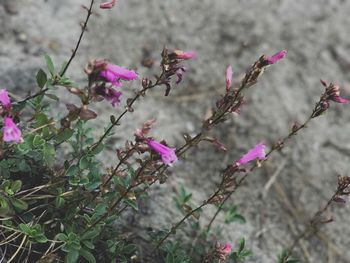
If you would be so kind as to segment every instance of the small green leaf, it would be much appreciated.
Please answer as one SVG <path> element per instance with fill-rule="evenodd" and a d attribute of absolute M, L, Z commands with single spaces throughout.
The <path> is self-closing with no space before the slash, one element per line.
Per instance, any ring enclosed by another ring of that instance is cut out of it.
<path fill-rule="evenodd" d="M 79 171 L 79 167 L 77 165 L 73 165 L 71 166 L 70 166 L 66 172 L 66 176 L 70 177 L 76 175 Z"/>
<path fill-rule="evenodd" d="M 40 135 L 35 135 L 33 142 L 33 146 L 36 148 L 40 148 L 41 147 L 45 144 L 45 140 L 43 138 L 42 139 Z"/>
<path fill-rule="evenodd" d="M 65 203 L 65 199 L 62 197 L 57 197 L 55 200 L 55 206 L 58 208 L 62 207 Z"/>
<path fill-rule="evenodd" d="M 28 204 L 25 202 L 19 199 L 12 198 L 11 200 L 11 204 L 16 208 L 21 210 L 25 210 L 28 209 Z"/>
<path fill-rule="evenodd" d="M 63 233 L 58 233 L 56 236 L 57 239 L 61 241 L 67 241 L 68 240 L 68 236 Z"/>
<path fill-rule="evenodd" d="M 23 233 L 28 234 L 30 233 L 30 229 L 28 225 L 21 223 L 20 225 L 19 223 L 19 228 Z"/>
<path fill-rule="evenodd" d="M 10 210 L 8 202 L 3 198 L 0 197 L 0 215 L 6 215 Z"/>
<path fill-rule="evenodd" d="M 51 94 L 45 93 L 45 96 L 53 100 L 58 101 L 59 101 L 59 97 L 53 94 Z"/>
<path fill-rule="evenodd" d="M 47 81 L 47 76 L 45 72 L 41 69 L 40 68 L 36 76 L 36 80 L 39 87 L 42 89 L 45 85 Z"/>
<path fill-rule="evenodd" d="M 64 72 L 63 72 L 65 69 L 68 63 L 66 60 L 63 64 L 62 62 L 61 68 L 59 74 L 62 75 L 63 75 Z"/>
<path fill-rule="evenodd" d="M 89 159 L 87 158 L 89 157 L 84 156 L 80 159 L 79 163 L 79 167 L 82 171 L 83 170 L 89 167 L 90 163 Z"/>
<path fill-rule="evenodd" d="M 70 250 L 67 254 L 66 258 L 66 262 L 69 263 L 73 263 L 77 262 L 77 261 L 79 257 L 79 252 L 75 250 Z"/>
<path fill-rule="evenodd" d="M 48 143 L 47 142 L 44 146 L 43 152 L 43 156 L 46 163 L 50 168 L 54 163 L 55 159 L 55 154 L 56 154 L 54 146 Z"/>
<path fill-rule="evenodd" d="M 125 203 L 131 207 L 135 210 L 138 211 L 138 205 L 136 200 L 126 199 L 124 199 L 124 203 Z"/>
<path fill-rule="evenodd" d="M 54 72 L 55 70 L 53 62 L 51 58 L 48 54 L 45 54 L 44 56 L 47 66 L 48 69 L 51 75 L 54 76 Z"/>
<path fill-rule="evenodd" d="M 99 235 L 100 231 L 98 228 L 94 228 L 94 229 L 88 231 L 84 234 L 82 235 L 81 240 L 89 239 L 93 239 L 95 237 Z"/>
<path fill-rule="evenodd" d="M 104 148 L 104 144 L 99 144 L 98 146 L 93 148 L 93 150 L 91 150 L 91 153 L 94 155 L 96 155 L 100 153 Z"/>
<path fill-rule="evenodd" d="M 96 261 L 93 255 L 87 250 L 82 248 L 81 250 L 80 248 L 79 254 L 83 257 L 90 263 L 96 263 Z"/>
<path fill-rule="evenodd" d="M 39 236 L 35 236 L 35 241 L 39 243 L 46 243 L 48 240 L 45 235 L 37 235 Z"/>
<path fill-rule="evenodd" d="M 17 193 L 22 187 L 22 181 L 18 180 L 17 180 L 13 182 L 12 183 L 11 188 L 14 193 Z"/>
<path fill-rule="evenodd" d="M 61 143 L 65 141 L 66 141 L 71 138 L 74 133 L 74 130 L 67 128 L 65 128 L 65 129 L 59 132 L 55 138 L 56 143 Z"/>

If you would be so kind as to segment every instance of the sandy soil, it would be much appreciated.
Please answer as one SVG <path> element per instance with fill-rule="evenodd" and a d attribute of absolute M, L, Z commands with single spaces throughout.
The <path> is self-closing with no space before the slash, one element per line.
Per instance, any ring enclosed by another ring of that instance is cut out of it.
<path fill-rule="evenodd" d="M 224 90 L 224 70 L 229 63 L 233 66 L 235 79 L 238 80 L 250 64 L 262 54 L 271 54 L 280 49 L 288 49 L 287 58 L 267 71 L 256 86 L 247 93 L 247 103 L 239 116 L 223 125 L 215 133 L 230 148 L 227 153 L 220 152 L 208 145 L 203 145 L 174 167 L 167 184 L 154 187 L 150 200 L 135 219 L 135 227 L 170 227 L 181 215 L 172 213 L 167 207 L 174 206 L 173 195 L 182 183 L 188 191 L 193 193 L 193 203 L 198 203 L 210 195 L 218 179 L 218 172 L 228 163 L 236 159 L 250 147 L 261 141 L 269 145 L 286 135 L 294 121 L 302 122 L 308 115 L 323 88 L 319 83 L 319 79 L 338 82 L 344 89 L 344 93 L 350 98 L 350 15 L 350 1 L 340 0 L 245 0 L 177 0 L 120 0 L 116 8 L 108 11 L 98 11 L 99 16 L 93 19 L 78 55 L 68 73 L 77 83 L 84 83 L 85 76 L 82 70 L 88 60 L 97 57 L 104 57 L 119 65 L 136 68 L 141 75 L 148 75 L 157 70 L 156 66 L 152 69 L 145 69 L 140 63 L 146 50 L 158 64 L 160 51 L 165 44 L 171 48 L 191 49 L 198 52 L 198 59 L 189 63 L 185 82 L 167 98 L 162 97 L 163 91 L 153 91 L 135 107 L 137 111 L 126 118 L 111 142 L 111 148 L 119 147 L 124 138 L 131 138 L 135 126 L 152 117 L 156 117 L 158 122 L 152 134 L 158 138 L 163 138 L 176 145 L 182 144 L 181 133 L 196 133 L 203 117 L 213 104 L 213 100 Z M 234 242 L 244 235 L 255 255 L 249 262 L 276 262 L 277 255 L 284 246 L 288 245 L 310 216 L 325 203 L 335 187 L 337 174 L 350 175 L 350 112 L 348 106 L 333 105 L 328 114 L 314 121 L 279 154 L 275 154 L 265 167 L 251 175 L 246 184 L 235 194 L 230 203 L 235 204 L 247 219 L 247 224 L 224 225 L 222 215 L 215 224 L 224 228 L 222 240 Z M 20 97 L 37 89 L 34 80 L 35 71 L 44 66 L 42 55 L 46 52 L 52 54 L 56 62 L 60 63 L 69 56 L 80 30 L 78 23 L 84 19 L 84 13 L 79 4 L 89 4 L 88 0 L 71 1 L 65 0 L 0 0 L 0 87 L 6 87 Z M 328 215 L 334 217 L 335 222 L 324 227 L 317 237 L 301 242 L 297 252 L 303 262 L 326 262 L 335 263 L 350 262 L 350 237 L 349 218 L 350 206 L 342 208 L 335 206 Z M 116 113 L 122 109 L 114 109 L 105 103 L 99 103 L 97 110 L 104 116 L 94 124 L 98 127 L 104 127 L 111 112 Z M 277 170 L 278 174 L 274 184 L 267 190 L 263 189 L 269 179 Z M 203 226 L 215 208 L 208 208 L 200 221 Z M 59 91 L 62 95 L 62 102 L 69 102 L 72 98 Z M 125 98 L 132 94 L 125 85 Z M 113 162 L 113 153 L 105 159 Z"/>

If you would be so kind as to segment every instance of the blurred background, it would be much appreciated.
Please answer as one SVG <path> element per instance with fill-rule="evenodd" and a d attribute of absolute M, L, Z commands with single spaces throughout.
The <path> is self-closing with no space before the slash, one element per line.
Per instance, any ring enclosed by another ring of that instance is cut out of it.
<path fill-rule="evenodd" d="M 228 147 L 227 153 L 217 150 L 214 146 L 202 144 L 172 168 L 167 184 L 155 186 L 138 214 L 125 217 L 133 231 L 137 230 L 141 233 L 148 227 L 167 228 L 181 218 L 173 200 L 182 185 L 193 194 L 192 203 L 197 205 L 214 191 L 221 170 L 257 143 L 263 142 L 270 146 L 287 134 L 295 121 L 302 123 L 309 115 L 323 90 L 319 79 L 340 84 L 344 97 L 350 98 L 350 1 L 342 0 L 150 0 L 120 0 L 113 10 L 100 10 L 95 6 L 96 15 L 92 18 L 78 54 L 67 74 L 79 85 L 86 85 L 86 76 L 83 70 L 89 60 L 95 58 L 107 58 L 113 63 L 136 70 L 142 76 L 151 76 L 159 71 L 160 54 L 163 47 L 197 51 L 198 58 L 188 63 L 184 82 L 171 92 L 171 96 L 165 98 L 163 89 L 153 90 L 139 103 L 135 104 L 135 112 L 127 116 L 109 143 L 110 154 L 103 157 L 107 168 L 116 161 L 115 151 L 125 140 L 133 138 L 133 130 L 150 118 L 158 119 L 151 135 L 160 140 L 165 138 L 171 145 L 180 146 L 183 142 L 182 133 L 194 134 L 199 130 L 202 120 L 225 88 L 225 69 L 230 63 L 234 71 L 234 82 L 238 82 L 251 64 L 263 54 L 270 55 L 282 49 L 288 50 L 287 57 L 267 70 L 258 83 L 246 93 L 247 102 L 243 107 L 240 115 L 222 125 L 212 133 Z M 251 174 L 247 181 L 230 200 L 229 206 L 237 205 L 239 211 L 248 221 L 244 224 L 224 225 L 224 215 L 219 215 L 214 228 L 223 228 L 221 242 L 235 242 L 243 236 L 255 255 L 247 262 L 275 262 L 283 247 L 289 246 L 294 238 L 317 210 L 322 207 L 336 189 L 337 175 L 350 175 L 350 106 L 332 105 L 327 114 L 311 122 L 308 128 L 288 143 L 282 152 L 274 154 L 265 166 Z M 43 53 L 51 54 L 57 66 L 68 59 L 80 32 L 79 23 L 86 17 L 81 5 L 89 5 L 89 0 L 0 0 L 0 88 L 7 88 L 19 98 L 24 98 L 29 92 L 36 93 L 35 75 L 39 68 L 45 68 Z M 334 205 L 327 215 L 335 220 L 311 238 L 300 242 L 296 251 L 302 262 L 350 262 L 350 237 L 349 218 L 350 206 Z M 113 108 L 106 101 L 96 105 L 100 118 L 93 122 L 97 137 L 108 123 L 109 115 L 121 112 L 124 106 Z M 56 90 L 62 100 L 60 105 L 52 103 L 54 114 L 65 115 L 64 103 L 72 103 L 72 96 L 63 90 Z M 123 85 L 123 103 L 138 87 L 136 83 Z M 214 206 L 205 210 L 200 220 L 202 226 L 215 211 Z M 145 61 L 154 61 L 153 67 L 145 67 Z M 185 227 L 182 236 L 190 235 L 190 231 Z"/>

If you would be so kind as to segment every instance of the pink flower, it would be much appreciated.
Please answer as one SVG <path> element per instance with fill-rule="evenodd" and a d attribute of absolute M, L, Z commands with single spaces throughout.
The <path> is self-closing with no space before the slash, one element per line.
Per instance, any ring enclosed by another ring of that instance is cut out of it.
<path fill-rule="evenodd" d="M 23 142 L 23 138 L 22 138 L 20 129 L 18 128 L 12 119 L 13 118 L 7 117 L 6 116 L 4 120 L 3 135 L 3 140 L 7 142 L 10 141 L 14 141 L 18 143 Z"/>
<path fill-rule="evenodd" d="M 11 107 L 11 103 L 8 93 L 6 89 L 1 89 L 0 92 L 0 101 L 4 108 L 8 108 L 7 109 Z"/>
<path fill-rule="evenodd" d="M 193 51 L 187 51 L 175 50 L 174 52 L 177 58 L 180 59 L 188 60 L 189 59 L 193 59 L 197 58 L 197 54 Z"/>
<path fill-rule="evenodd" d="M 232 249 L 232 245 L 230 243 L 226 243 L 223 248 L 222 251 L 225 255 L 227 255 L 231 253 Z"/>
<path fill-rule="evenodd" d="M 233 71 L 231 65 L 227 67 L 226 72 L 226 90 L 229 91 L 232 85 L 232 79 Z"/>
<path fill-rule="evenodd" d="M 176 148 L 170 148 L 152 139 L 147 139 L 146 141 L 150 148 L 151 148 L 159 154 L 161 155 L 161 158 L 164 164 L 171 166 L 172 164 L 178 160 L 178 159 L 175 152 Z"/>
<path fill-rule="evenodd" d="M 336 96 L 332 98 L 333 101 L 341 104 L 345 104 L 349 102 L 349 100 L 341 97 L 340 96 Z"/>
<path fill-rule="evenodd" d="M 112 0 L 112 1 L 101 3 L 100 6 L 101 9 L 109 9 L 113 8 L 116 2 L 116 0 Z"/>
<path fill-rule="evenodd" d="M 98 74 L 117 87 L 121 86 L 120 80 L 128 80 L 126 81 L 134 80 L 138 78 L 138 76 L 135 71 L 126 69 L 117 65 L 111 64 L 107 64 L 104 69 Z"/>
<path fill-rule="evenodd" d="M 105 99 L 111 103 L 113 107 L 114 107 L 120 103 L 120 98 L 122 95 L 122 93 L 115 90 L 111 88 L 107 88 L 105 91 L 105 94 L 103 96 Z"/>
<path fill-rule="evenodd" d="M 262 143 L 258 144 L 255 147 L 248 151 L 248 153 L 242 156 L 242 157 L 237 163 L 237 165 L 241 165 L 249 162 L 256 159 L 263 160 L 266 158 L 265 155 L 265 148 L 266 146 Z"/>
<path fill-rule="evenodd" d="M 285 57 L 287 53 L 287 51 L 286 50 L 282 50 L 280 51 L 275 54 L 271 56 L 266 59 L 268 64 L 274 64 Z"/>

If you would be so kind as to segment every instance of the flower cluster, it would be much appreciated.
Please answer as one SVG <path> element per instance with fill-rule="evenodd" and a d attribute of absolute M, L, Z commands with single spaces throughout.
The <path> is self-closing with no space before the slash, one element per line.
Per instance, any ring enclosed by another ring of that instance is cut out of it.
<path fill-rule="evenodd" d="M 165 96 L 168 96 L 170 92 L 171 88 L 170 82 L 172 77 L 172 76 L 176 75 L 177 79 L 175 84 L 179 84 L 182 81 L 184 72 L 186 72 L 186 68 L 180 63 L 184 60 L 195 59 L 197 56 L 195 52 L 193 51 L 186 51 L 176 50 L 172 52 L 171 52 L 166 48 L 164 48 L 162 52 L 162 57 L 161 66 L 163 70 L 163 73 L 160 79 L 161 83 L 162 84 L 166 85 L 167 89 L 166 88 Z"/>
<path fill-rule="evenodd" d="M 139 77 L 135 71 L 131 70 L 109 63 L 105 60 L 92 60 L 85 71 L 89 76 L 89 82 L 92 89 L 92 96 L 97 98 L 101 97 L 110 102 L 112 105 L 114 107 L 120 103 L 120 97 L 122 96 L 122 92 L 116 90 L 112 87 L 119 88 L 122 86 L 121 80 L 128 81 L 137 79 Z M 112 85 L 107 86 L 108 82 Z"/>
<path fill-rule="evenodd" d="M 176 154 L 176 148 L 172 148 L 167 146 L 163 143 L 161 143 L 149 137 L 146 137 L 150 130 L 152 125 L 156 122 L 155 118 L 150 120 L 146 121 L 143 125 L 142 129 L 136 129 L 134 133 L 137 142 L 138 141 L 144 143 L 146 143 L 149 148 L 159 154 L 163 163 L 167 165 L 171 166 L 176 162 L 178 161 L 178 158 Z"/>
<path fill-rule="evenodd" d="M 18 143 L 22 142 L 23 140 L 22 136 L 21 131 L 17 126 L 13 120 L 11 116 L 11 103 L 10 98 L 6 89 L 1 89 L 0 92 L 0 101 L 2 108 L 2 115 L 4 116 L 3 135 L 3 141 L 9 142 L 10 141 L 14 141 Z"/>
<path fill-rule="evenodd" d="M 334 83 L 330 83 L 328 86 L 325 81 L 321 80 L 321 84 L 325 87 L 325 91 L 321 96 L 320 100 L 317 104 L 313 114 L 312 118 L 316 117 L 322 114 L 326 111 L 327 111 L 330 106 L 330 102 L 332 101 L 341 104 L 345 104 L 349 102 L 349 100 L 344 98 L 340 96 L 340 87 Z"/>

